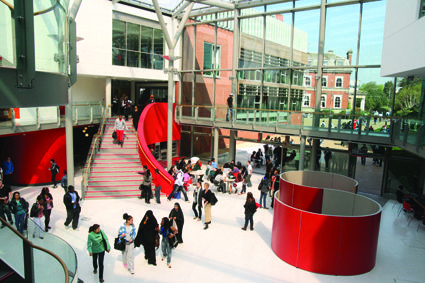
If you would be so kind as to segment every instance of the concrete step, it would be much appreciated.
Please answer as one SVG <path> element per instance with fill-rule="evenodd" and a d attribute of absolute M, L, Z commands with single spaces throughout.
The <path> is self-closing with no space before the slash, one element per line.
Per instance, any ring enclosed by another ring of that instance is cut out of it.
<path fill-rule="evenodd" d="M 140 169 L 138 168 L 142 168 L 142 167 L 141 163 L 128 164 L 124 166 L 118 162 L 114 162 L 116 163 L 95 164 L 91 167 L 94 169 L 100 169 L 105 168 L 111 170 L 129 171 L 130 170 L 136 171 Z M 124 169 L 125 170 L 120 170 L 120 169 Z"/>
<path fill-rule="evenodd" d="M 122 175 L 114 174 L 116 175 L 109 174 L 108 176 L 90 175 L 89 184 L 97 185 L 98 184 L 103 182 L 106 183 L 112 182 L 123 181 L 123 185 L 124 184 L 130 181 L 135 181 L 140 182 L 143 180 L 143 176 L 136 173 L 137 174 L 127 175 Z"/>
<path fill-rule="evenodd" d="M 143 175 L 136 173 L 139 171 L 105 171 L 101 172 L 95 171 L 92 170 L 90 174 L 90 179 L 96 180 L 97 179 L 102 178 L 107 179 L 115 177 L 136 178 L 140 177 Z"/>
<path fill-rule="evenodd" d="M 86 191 L 86 195 L 85 199 L 89 200 L 90 199 L 100 199 L 127 198 L 138 198 L 141 194 L 140 190 L 136 189 L 138 190 L 116 190 L 96 191 Z M 162 198 L 166 197 L 166 194 L 162 193 L 161 194 Z M 155 200 L 151 199 L 151 204 L 155 203 Z"/>
<path fill-rule="evenodd" d="M 88 184 L 88 186 L 91 186 L 99 188 L 102 187 L 108 187 L 106 188 L 114 187 L 131 186 L 133 185 L 138 187 L 141 183 L 142 182 L 141 178 L 137 179 L 131 178 L 133 179 L 121 180 L 115 180 L 115 177 L 114 179 L 110 179 L 106 180 L 102 179 L 95 180 L 93 179 L 89 179 Z"/>

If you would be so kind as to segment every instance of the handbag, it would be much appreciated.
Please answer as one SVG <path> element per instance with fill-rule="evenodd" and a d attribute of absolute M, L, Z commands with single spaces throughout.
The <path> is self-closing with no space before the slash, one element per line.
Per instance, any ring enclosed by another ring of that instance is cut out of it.
<path fill-rule="evenodd" d="M 121 251 L 124 251 L 125 249 L 126 244 L 124 239 L 120 238 L 122 237 L 117 237 L 116 239 L 115 237 L 114 244 L 114 249 Z"/>
<path fill-rule="evenodd" d="M 102 242 L 105 250 L 109 250 L 107 248 L 107 244 L 105 239 L 103 235 L 103 231 L 100 231 L 102 238 Z"/>
<path fill-rule="evenodd" d="M 115 139 L 117 139 L 117 133 L 115 130 L 112 134 L 112 138 Z"/>
<path fill-rule="evenodd" d="M 155 239 L 155 247 L 158 248 L 159 248 L 160 244 L 160 238 L 159 234 L 156 234 Z"/>

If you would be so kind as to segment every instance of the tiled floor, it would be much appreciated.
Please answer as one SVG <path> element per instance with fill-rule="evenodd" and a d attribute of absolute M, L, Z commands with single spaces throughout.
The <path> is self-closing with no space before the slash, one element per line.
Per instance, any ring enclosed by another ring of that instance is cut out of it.
<path fill-rule="evenodd" d="M 376 265 L 371 272 L 356 276 L 332 276 L 317 274 L 298 269 L 280 260 L 271 249 L 271 237 L 273 210 L 260 210 L 254 215 L 255 231 L 242 231 L 244 196 L 223 194 L 217 193 L 218 203 L 212 210 L 213 220 L 209 230 L 203 230 L 203 224 L 193 220 L 192 204 L 179 200 L 185 216 L 185 221 L 183 234 L 184 244 L 178 246 L 173 252 L 170 270 L 161 259 L 161 255 L 157 256 L 158 267 L 148 265 L 144 258 L 142 248 L 135 250 L 135 274 L 131 275 L 123 267 L 120 252 L 113 250 L 105 256 L 105 282 L 284 282 L 425 282 L 425 269 L 423 264 L 425 256 L 425 227 L 403 211 L 399 214 L 400 205 L 391 199 L 383 207 Z M 153 204 L 149 205 L 138 199 L 87 200 L 83 202 L 79 231 L 66 230 L 63 224 L 66 213 L 62 203 L 63 189 L 51 189 L 55 202 L 52 215 L 51 232 L 67 241 L 75 250 L 78 260 L 78 275 L 85 283 L 98 282 L 97 277 L 92 272 L 91 258 L 88 254 L 86 247 L 88 228 L 95 223 L 99 224 L 108 236 L 111 245 L 119 227 L 123 223 L 122 214 L 126 212 L 133 216 L 137 227 L 147 209 L 151 209 L 158 221 L 169 214 L 174 202 L 168 202 L 162 197 L 160 205 Z M 23 197 L 32 202 L 40 191 L 40 187 L 21 188 Z M 255 199 L 260 198 L 257 186 L 262 175 L 255 174 L 252 187 L 248 190 L 253 192 Z M 243 153 L 239 151 L 240 157 L 241 162 L 246 162 Z M 80 183 L 82 177 L 77 175 L 76 184 Z M 270 204 L 269 198 L 266 205 Z"/>

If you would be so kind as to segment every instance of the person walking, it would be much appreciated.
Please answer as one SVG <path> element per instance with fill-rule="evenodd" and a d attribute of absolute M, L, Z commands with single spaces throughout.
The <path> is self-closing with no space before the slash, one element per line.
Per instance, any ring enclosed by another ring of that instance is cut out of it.
<path fill-rule="evenodd" d="M 144 170 L 144 177 L 141 185 L 142 189 L 141 192 L 141 196 L 138 198 L 143 198 L 144 195 L 145 202 L 146 204 L 150 204 L 150 201 L 152 193 L 151 185 L 152 183 L 152 176 L 149 169 L 148 169 L 146 165 L 143 166 Z"/>
<path fill-rule="evenodd" d="M 104 282 L 103 276 L 104 270 L 104 259 L 105 251 L 109 253 L 110 251 L 110 247 L 108 239 L 106 235 L 100 228 L 100 224 L 95 224 L 90 227 L 88 231 L 87 246 L 88 251 L 90 256 L 92 256 L 93 269 L 93 273 L 97 275 L 97 271 L 99 268 L 99 281 Z"/>
<path fill-rule="evenodd" d="M 136 231 L 135 227 L 133 223 L 133 217 L 126 213 L 122 216 L 125 221 L 125 222 L 121 227 L 120 225 L 119 231 L 118 233 L 120 238 L 123 238 L 120 240 L 124 240 L 126 244 L 125 249 L 122 253 L 122 257 L 124 266 L 131 274 L 134 274 L 134 242 L 136 235 Z"/>
<path fill-rule="evenodd" d="M 130 115 L 131 105 L 132 102 L 126 95 L 125 98 L 123 101 L 124 113 L 125 117 L 125 121 L 128 121 L 129 113 Z"/>
<path fill-rule="evenodd" d="M 134 109 L 132 113 L 132 120 L 134 129 L 137 131 L 138 127 L 138 125 L 141 113 L 139 110 L 137 104 L 136 106 L 135 104 Z"/>
<path fill-rule="evenodd" d="M 159 226 L 157 221 L 151 210 L 148 210 L 145 214 L 142 220 L 139 225 L 138 231 L 134 243 L 135 247 L 140 247 L 141 244 L 144 247 L 145 259 L 148 260 L 148 264 L 156 266 L 155 241 L 159 230 Z"/>
<path fill-rule="evenodd" d="M 53 208 L 53 198 L 49 191 L 49 188 L 47 187 L 43 187 L 41 192 L 40 195 L 41 196 L 43 200 L 44 210 L 44 215 L 45 219 L 44 222 L 45 232 L 48 232 L 49 228 L 50 229 L 52 228 L 49 226 L 51 214 L 51 212 Z"/>
<path fill-rule="evenodd" d="M 4 169 L 3 177 L 4 179 L 3 183 L 9 185 L 10 185 L 11 179 L 11 175 L 12 175 L 14 171 L 14 167 L 10 157 L 8 157 L 6 161 L 5 160 L 3 165 Z"/>
<path fill-rule="evenodd" d="M 33 238 L 37 237 L 36 236 L 37 231 L 38 231 L 38 235 L 40 239 L 44 239 L 43 234 L 44 227 L 43 229 L 44 215 L 44 206 L 43 199 L 41 195 L 37 196 L 37 201 L 35 204 L 37 208 L 37 213 L 35 216 L 29 215 L 32 216 L 34 221 L 36 225 L 34 227 L 33 234 Z"/>
<path fill-rule="evenodd" d="M 259 185 L 259 190 L 261 191 L 260 200 L 260 208 L 268 209 L 266 205 L 266 200 L 270 187 L 270 179 L 267 179 L 265 176 L 261 181 Z"/>
<path fill-rule="evenodd" d="M 202 182 L 200 181 L 198 181 L 193 192 L 193 200 L 192 209 L 195 215 L 196 216 L 192 219 L 197 219 L 197 221 L 201 221 L 202 215 L 202 195 L 203 191 L 202 186 Z"/>
<path fill-rule="evenodd" d="M 162 182 L 160 174 L 158 169 L 156 167 L 155 172 L 155 179 L 154 183 L 155 187 L 155 199 L 157 204 L 160 204 L 160 200 L 161 186 Z"/>
<path fill-rule="evenodd" d="M 61 180 L 61 185 L 64 190 L 65 193 L 67 193 L 68 187 L 68 183 L 67 170 L 64 170 L 63 173 L 64 175 Z"/>
<path fill-rule="evenodd" d="M 202 196 L 203 202 L 204 200 L 205 219 L 205 223 L 204 230 L 208 229 L 210 227 L 207 225 L 211 224 L 211 200 L 212 194 L 209 188 L 209 183 L 204 183 L 204 190 Z"/>
<path fill-rule="evenodd" d="M 178 243 L 181 244 L 183 243 L 182 237 L 184 222 L 184 216 L 181 208 L 179 204 L 179 203 L 176 202 L 174 205 L 173 209 L 170 212 L 169 217 L 171 221 L 175 221 L 176 223 L 178 232 L 176 236 Z"/>
<path fill-rule="evenodd" d="M 56 181 L 56 176 L 58 172 L 59 174 L 59 168 L 57 164 L 56 164 L 54 159 L 51 159 L 50 162 L 50 168 L 48 169 L 51 173 L 51 180 L 53 184 L 53 188 L 57 188 Z"/>
<path fill-rule="evenodd" d="M 242 189 L 239 195 L 246 193 L 246 188 L 248 183 L 250 179 L 247 168 L 244 166 L 242 166 L 242 168 L 241 173 L 240 173 L 243 180 Z"/>
<path fill-rule="evenodd" d="M 72 220 L 72 228 L 77 231 L 78 226 L 79 216 L 81 209 L 80 205 L 79 204 L 80 198 L 78 192 L 75 191 L 74 186 L 70 185 L 69 187 L 68 185 L 68 191 L 64 196 L 63 201 L 65 205 L 67 213 L 67 217 L 64 224 L 67 229 L 68 227 Z"/>
<path fill-rule="evenodd" d="M 233 93 L 230 93 L 229 97 L 227 99 L 228 111 L 227 109 L 226 121 L 232 121 L 233 115 Z"/>
<path fill-rule="evenodd" d="M 181 169 L 178 170 L 178 171 L 174 185 L 173 190 L 168 197 L 168 201 L 170 201 L 175 192 L 181 191 L 183 194 L 186 202 L 189 202 L 186 192 L 184 189 L 183 184 L 184 186 L 183 177 L 183 173 Z"/>
<path fill-rule="evenodd" d="M 168 268 L 171 268 L 171 264 L 172 248 L 170 241 L 173 241 L 177 233 L 176 229 L 172 226 L 172 222 L 166 217 L 164 217 L 161 222 L 160 233 L 162 236 L 161 246 L 162 250 L 162 261 L 164 261 L 166 257 L 167 259 L 167 264 Z"/>
<path fill-rule="evenodd" d="M 117 135 L 117 139 L 119 144 L 123 147 L 124 131 L 124 130 L 128 130 L 128 128 L 124 119 L 122 119 L 122 115 L 120 114 L 118 118 L 115 120 L 114 131 L 116 131 Z"/>
<path fill-rule="evenodd" d="M 5 185 L 0 179 L 0 217 L 6 220 L 6 215 L 10 224 L 13 225 L 13 221 L 9 205 L 10 200 L 11 202 L 12 193 L 11 189 L 9 185 Z M 1 228 L 5 227 L 6 226 L 2 224 Z"/>
<path fill-rule="evenodd" d="M 22 235 L 24 230 L 25 217 L 28 212 L 29 205 L 27 201 L 23 198 L 20 197 L 20 193 L 18 192 L 14 192 L 13 195 L 12 199 L 10 203 L 11 212 L 14 214 L 16 230 L 17 229 Z"/>
<path fill-rule="evenodd" d="M 248 223 L 249 221 L 250 225 L 250 229 L 251 231 L 254 230 L 253 225 L 253 216 L 257 209 L 255 200 L 251 192 L 248 192 L 247 195 L 246 201 L 244 205 L 245 222 L 244 227 L 240 228 L 245 231 L 246 231 Z"/>

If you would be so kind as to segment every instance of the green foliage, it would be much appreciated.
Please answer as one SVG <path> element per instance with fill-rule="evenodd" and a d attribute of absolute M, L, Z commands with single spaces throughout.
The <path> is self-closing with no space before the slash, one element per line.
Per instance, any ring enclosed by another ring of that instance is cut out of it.
<path fill-rule="evenodd" d="M 362 92 L 366 94 L 365 109 L 366 111 L 371 112 L 377 110 L 382 107 L 385 107 L 389 105 L 389 101 L 388 97 L 384 92 L 384 85 L 378 85 L 373 81 L 374 82 L 369 82 L 361 85 L 359 89 Z"/>
<path fill-rule="evenodd" d="M 419 110 L 422 82 L 421 80 L 417 80 L 415 79 L 409 82 L 404 79 L 400 83 L 403 87 L 397 94 L 395 100 L 395 110 L 398 115 L 403 116 L 407 116 L 417 114 Z"/>

